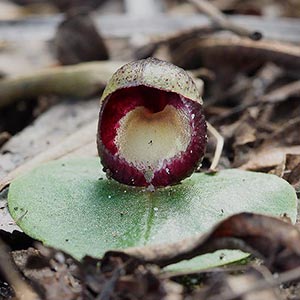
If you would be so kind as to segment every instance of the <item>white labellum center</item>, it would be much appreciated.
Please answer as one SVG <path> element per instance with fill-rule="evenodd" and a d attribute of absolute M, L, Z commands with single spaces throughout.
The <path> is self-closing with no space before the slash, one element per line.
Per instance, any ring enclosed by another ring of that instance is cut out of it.
<path fill-rule="evenodd" d="M 119 155 L 127 161 L 131 163 L 137 168 L 145 173 L 146 179 L 150 180 L 154 171 L 162 167 L 163 162 L 165 159 L 169 160 L 181 152 L 186 150 L 190 141 L 191 131 L 189 118 L 182 109 L 177 109 L 171 105 L 166 105 L 162 111 L 153 113 L 143 106 L 138 106 L 123 117 L 120 121 L 120 126 L 115 138 L 115 142 L 118 148 Z M 147 177 L 145 172 L 148 172 Z"/>

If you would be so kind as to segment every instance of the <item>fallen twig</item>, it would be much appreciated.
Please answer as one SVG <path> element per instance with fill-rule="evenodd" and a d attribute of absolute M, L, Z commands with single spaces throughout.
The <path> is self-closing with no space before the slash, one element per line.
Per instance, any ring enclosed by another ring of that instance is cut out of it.
<path fill-rule="evenodd" d="M 236 33 L 237 35 L 247 37 L 253 40 L 258 40 L 262 38 L 262 34 L 259 32 L 246 29 L 239 25 L 237 25 L 226 17 L 225 15 L 209 2 L 201 0 L 188 0 L 193 4 L 202 12 L 212 19 L 214 23 L 210 26 L 204 25 L 201 26 L 183 30 L 170 34 L 165 35 L 160 37 L 155 37 L 146 43 L 148 44 L 143 45 L 136 49 L 135 53 L 135 57 L 139 59 L 148 57 L 152 55 L 158 47 L 166 44 L 171 46 L 173 48 L 185 41 L 192 38 L 196 38 L 203 37 L 221 30 L 227 30 Z"/>
<path fill-rule="evenodd" d="M 102 62 L 96 62 L 84 63 L 72 66 L 58 67 L 40 71 L 35 73 L 12 78 L 4 79 L 0 81 L 0 109 L 21 99 L 26 100 L 39 97 L 38 96 L 47 94 L 56 95 L 64 97 L 87 98 L 96 94 L 104 88 L 108 80 L 116 70 L 118 68 L 123 64 L 123 62 L 104 61 Z"/>
<path fill-rule="evenodd" d="M 259 40 L 262 38 L 262 34 L 260 32 L 256 31 L 252 31 L 245 28 L 241 26 L 237 25 L 230 20 L 217 8 L 214 5 L 207 1 L 203 0 L 187 0 L 192 4 L 199 10 L 211 18 L 214 23 L 221 29 L 230 31 L 240 36 L 248 37 L 249 38 L 253 40 Z"/>
<path fill-rule="evenodd" d="M 269 103 L 276 103 L 284 101 L 288 99 L 289 97 L 294 96 L 299 96 L 300 94 L 300 79 L 296 81 L 292 82 L 275 89 L 262 97 L 262 102 Z"/>
<path fill-rule="evenodd" d="M 180 44 L 185 41 L 191 38 L 207 36 L 208 35 L 217 32 L 219 29 L 213 26 L 202 26 L 189 29 L 181 30 L 174 33 L 169 34 L 165 34 L 162 36 L 156 36 L 151 38 L 144 44 L 136 48 L 135 53 L 135 57 L 138 59 L 146 58 L 152 55 L 156 51 L 158 47 L 165 45 L 175 45 Z"/>

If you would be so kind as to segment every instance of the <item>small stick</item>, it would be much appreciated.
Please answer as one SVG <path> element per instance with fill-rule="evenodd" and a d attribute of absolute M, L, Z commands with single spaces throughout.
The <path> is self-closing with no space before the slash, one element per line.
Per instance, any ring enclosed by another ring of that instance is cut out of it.
<path fill-rule="evenodd" d="M 173 33 L 165 34 L 161 36 L 156 36 L 151 38 L 150 41 L 145 42 L 143 45 L 139 45 L 135 50 L 135 58 L 140 59 L 145 58 L 152 55 L 156 51 L 158 47 L 165 45 L 173 45 L 180 44 L 187 40 L 191 38 L 206 36 L 214 33 L 219 31 L 219 29 L 211 25 L 206 26 L 196 27 L 180 30 Z"/>
<path fill-rule="evenodd" d="M 213 5 L 207 1 L 205 0 L 188 0 L 190 3 L 194 5 L 197 9 L 205 14 L 209 17 L 210 17 L 213 22 L 222 29 L 230 31 L 240 36 L 244 36 L 249 38 L 253 40 L 259 40 L 262 38 L 262 34 L 258 31 L 254 31 L 254 32 L 233 23 L 218 9 Z"/>
<path fill-rule="evenodd" d="M 27 100 L 34 99 L 41 95 L 56 95 L 62 97 L 83 98 L 87 98 L 97 94 L 104 88 L 108 80 L 117 69 L 124 64 L 124 62 L 110 61 L 98 61 L 96 62 L 90 62 L 69 66 L 63 66 L 45 69 L 43 70 L 12 78 L 7 78 L 0 80 L 0 108 L 1 108 L 14 103 L 20 100 Z"/>
<path fill-rule="evenodd" d="M 216 171 L 216 168 L 220 160 L 224 144 L 224 139 L 218 131 L 208 122 L 207 123 L 207 128 L 211 135 L 213 135 L 216 140 L 217 143 L 214 155 L 213 160 L 210 167 L 210 171 Z"/>

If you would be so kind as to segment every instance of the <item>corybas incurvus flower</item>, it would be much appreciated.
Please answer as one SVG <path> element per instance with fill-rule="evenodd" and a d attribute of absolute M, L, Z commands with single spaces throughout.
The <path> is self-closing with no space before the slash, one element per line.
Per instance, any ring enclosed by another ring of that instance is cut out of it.
<path fill-rule="evenodd" d="M 161 187 L 175 184 L 187 177 L 199 166 L 204 154 L 207 140 L 206 133 L 206 125 L 202 105 L 202 100 L 195 84 L 186 71 L 170 63 L 151 58 L 132 62 L 118 69 L 108 83 L 101 99 L 97 139 L 98 150 L 104 169 L 109 177 L 128 185 Z"/>

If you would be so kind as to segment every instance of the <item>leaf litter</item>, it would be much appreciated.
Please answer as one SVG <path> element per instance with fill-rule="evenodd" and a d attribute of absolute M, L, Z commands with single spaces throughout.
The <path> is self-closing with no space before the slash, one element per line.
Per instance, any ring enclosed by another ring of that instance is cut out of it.
<path fill-rule="evenodd" d="M 296 226 L 290 224 L 287 218 L 280 219 L 256 214 L 241 213 L 230 217 L 216 225 L 210 232 L 202 236 L 190 238 L 182 243 L 158 246 L 129 249 L 121 252 L 107 252 L 103 259 L 97 259 L 87 256 L 80 262 L 60 251 L 37 244 L 27 250 L 16 250 L 12 252 L 14 262 L 35 292 L 44 299 L 56 299 L 62 296 L 66 299 L 166 299 L 185 299 L 182 281 L 187 275 L 209 277 L 203 283 L 204 287 L 199 290 L 196 286 L 188 292 L 190 299 L 215 299 L 216 295 L 222 299 L 233 299 L 246 295 L 256 297 L 251 299 L 261 299 L 259 295 L 271 295 L 275 300 L 279 285 L 292 281 L 300 280 L 300 233 Z M 171 263 L 196 256 L 205 253 L 228 248 L 246 250 L 263 261 L 265 265 L 258 265 L 253 261 L 246 267 L 230 266 L 224 269 L 217 269 L 189 272 L 183 274 L 170 272 L 160 272 L 160 266 L 165 266 Z M 10 261 L 6 261 L 1 264 L 1 272 L 12 268 Z M 1 248 L 1 257 L 8 256 L 7 249 Z M 15 278 L 7 277 L 8 282 L 15 287 Z M 218 290 L 212 288 L 217 282 Z"/>
<path fill-rule="evenodd" d="M 288 220 L 281 220 L 259 215 L 240 214 L 232 217 L 219 224 L 210 232 L 195 241 L 190 249 L 185 249 L 184 255 L 190 256 L 221 247 L 234 247 L 249 251 L 256 259 L 251 259 L 246 266 L 233 266 L 190 273 L 177 274 L 160 271 L 161 255 L 165 254 L 169 260 L 182 254 L 172 245 L 163 249 L 132 249 L 127 253 L 108 253 L 103 260 L 87 257 L 80 263 L 61 251 L 26 242 L 13 232 L 12 239 L 7 239 L 7 232 L 0 231 L 0 236 L 11 249 L 1 245 L 0 252 L 2 259 L 0 267 L 0 299 L 9 299 L 17 295 L 20 291 L 18 283 L 24 282 L 21 288 L 32 299 L 36 296 L 42 299 L 140 299 L 235 299 L 290 299 L 299 296 L 300 291 L 299 284 L 300 272 L 299 267 L 299 232 L 296 226 L 289 224 Z M 190 31 L 185 37 L 181 32 L 170 39 L 161 39 L 156 48 L 167 46 L 168 57 L 175 63 L 193 70 L 205 83 L 204 98 L 207 118 L 225 139 L 225 145 L 218 168 L 227 168 L 234 167 L 276 174 L 289 182 L 298 192 L 300 183 L 299 98 L 299 68 L 300 55 L 298 46 L 266 40 L 258 42 L 236 37 L 219 35 L 219 29 L 208 27 Z M 218 8 L 240 14 L 254 12 L 259 15 L 265 14 L 267 6 L 259 1 L 246 2 L 240 1 L 218 1 L 211 1 Z M 284 5 L 279 1 L 275 1 L 269 10 L 285 16 L 297 16 L 297 4 L 288 0 Z M 8 160 L 6 164 L 11 164 L 10 171 L 23 164 L 23 160 L 30 161 L 36 153 L 23 155 L 20 150 L 20 160 Z M 10 133 L 6 123 L 1 118 L 0 125 L 3 141 L 10 139 Z M 204 169 L 209 167 L 212 156 L 209 150 L 203 163 Z M 55 158 L 50 147 L 48 157 Z M 214 149 L 211 139 L 208 149 Z M 42 156 L 46 147 L 39 149 Z M 1 151 L 1 159 L 6 154 Z M 59 156 L 68 155 L 67 151 Z M 14 246 L 19 243 L 18 251 Z M 16 274 L 15 267 L 21 272 Z M 220 51 L 220 44 L 225 51 Z M 8 259 L 11 253 L 13 260 Z"/>

